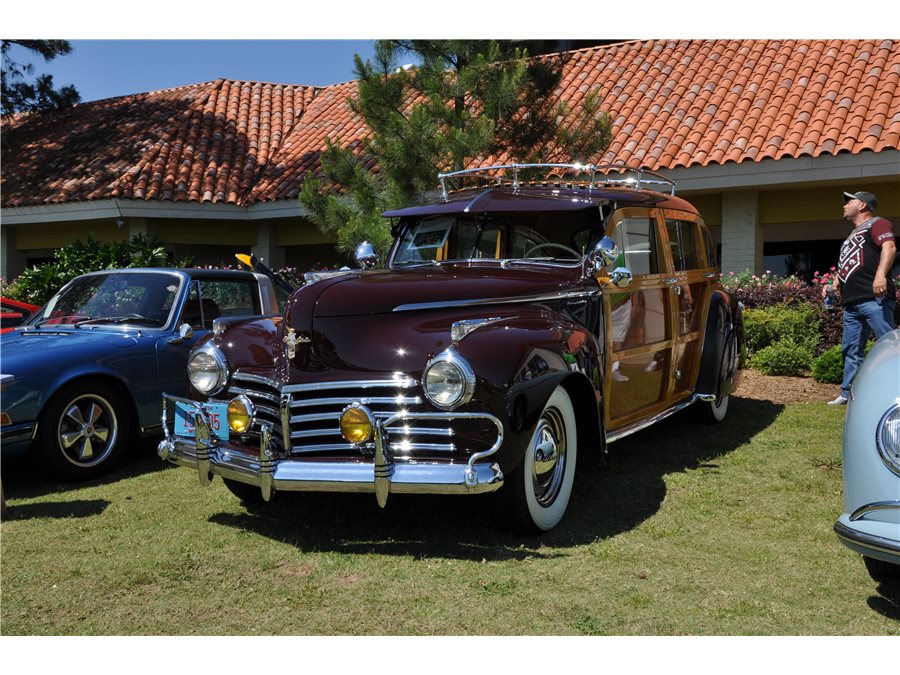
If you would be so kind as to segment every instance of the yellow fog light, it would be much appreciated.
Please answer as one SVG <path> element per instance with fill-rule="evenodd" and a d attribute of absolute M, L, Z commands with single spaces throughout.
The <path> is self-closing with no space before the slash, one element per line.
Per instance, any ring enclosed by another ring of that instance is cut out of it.
<path fill-rule="evenodd" d="M 229 404 L 227 410 L 227 416 L 229 429 L 235 433 L 241 434 L 245 433 L 249 430 L 253 420 L 255 412 L 253 404 L 248 397 L 244 395 L 240 395 L 232 400 Z"/>
<path fill-rule="evenodd" d="M 371 412 L 368 408 L 357 403 L 345 408 L 340 417 L 340 429 L 343 436 L 346 440 L 352 443 L 358 444 L 367 442 L 373 436 L 374 426 L 374 418 Z"/>

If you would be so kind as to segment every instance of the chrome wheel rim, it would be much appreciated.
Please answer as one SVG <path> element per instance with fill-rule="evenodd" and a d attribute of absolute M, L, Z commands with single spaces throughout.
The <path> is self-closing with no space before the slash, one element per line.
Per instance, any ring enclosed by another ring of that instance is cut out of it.
<path fill-rule="evenodd" d="M 57 427 L 57 435 L 58 443 L 64 457 L 72 464 L 81 467 L 90 467 L 99 464 L 109 456 L 116 443 L 118 432 L 118 425 L 116 416 L 112 406 L 106 399 L 94 394 L 86 394 L 75 399 L 65 406 Z"/>
<path fill-rule="evenodd" d="M 532 469 L 531 476 L 533 493 L 538 504 L 543 507 L 548 507 L 557 499 L 562 486 L 566 468 L 566 434 L 564 421 L 560 412 L 555 408 L 547 408 L 538 424 L 530 451 L 532 460 Z"/>

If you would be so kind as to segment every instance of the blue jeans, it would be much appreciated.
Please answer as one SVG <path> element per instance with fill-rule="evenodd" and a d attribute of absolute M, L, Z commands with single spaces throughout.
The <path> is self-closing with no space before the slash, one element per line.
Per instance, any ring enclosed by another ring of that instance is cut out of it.
<path fill-rule="evenodd" d="M 884 297 L 851 304 L 843 308 L 843 321 L 842 352 L 844 367 L 841 394 L 849 399 L 850 387 L 858 369 L 865 357 L 865 349 L 870 331 L 875 335 L 876 340 L 894 329 L 894 314 L 895 302 L 893 298 Z"/>

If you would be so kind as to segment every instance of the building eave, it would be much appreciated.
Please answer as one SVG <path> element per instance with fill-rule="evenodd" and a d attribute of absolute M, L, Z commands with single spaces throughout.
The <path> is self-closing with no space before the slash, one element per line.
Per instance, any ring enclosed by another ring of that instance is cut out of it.
<path fill-rule="evenodd" d="M 897 179 L 900 165 L 900 150 L 887 150 L 879 152 L 867 152 L 856 154 L 825 155 L 814 157 L 767 159 L 757 162 L 731 163 L 665 170 L 665 175 L 676 181 L 678 193 L 743 189 L 782 188 L 788 185 L 802 185 L 843 181 L 867 181 L 889 179 Z"/>
<path fill-rule="evenodd" d="M 140 218 L 251 221 L 304 217 L 310 212 L 295 199 L 283 200 L 243 206 L 209 203 L 111 199 L 17 207 L 5 207 L 0 210 L 0 218 L 4 226 L 81 221 L 113 218 Z"/>

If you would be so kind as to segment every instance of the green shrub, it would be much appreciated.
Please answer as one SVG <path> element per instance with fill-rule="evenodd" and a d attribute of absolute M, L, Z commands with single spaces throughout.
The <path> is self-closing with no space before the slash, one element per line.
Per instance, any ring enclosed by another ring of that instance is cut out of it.
<path fill-rule="evenodd" d="M 128 241 L 112 242 L 99 242 L 90 233 L 85 244 L 78 240 L 54 252 L 54 261 L 28 268 L 19 277 L 3 287 L 4 296 L 42 306 L 58 290 L 76 276 L 89 272 L 107 269 L 144 267 L 187 266 L 191 261 L 172 261 L 166 253 L 164 244 L 157 239 L 140 234 Z"/>
<path fill-rule="evenodd" d="M 751 355 L 782 340 L 789 340 L 814 352 L 821 339 L 820 324 L 821 313 L 818 307 L 805 302 L 746 309 L 743 314 L 745 340 L 748 350 Z"/>
<path fill-rule="evenodd" d="M 825 351 L 812 362 L 811 374 L 814 380 L 821 383 L 840 384 L 843 377 L 843 362 L 841 348 L 839 344 Z"/>
<path fill-rule="evenodd" d="M 772 343 L 756 352 L 750 359 L 750 366 L 766 375 L 785 375 L 800 376 L 810 369 L 813 359 L 813 349 L 806 343 L 799 343 L 792 339 L 786 338 Z"/>
<path fill-rule="evenodd" d="M 843 362 L 841 345 L 839 344 L 825 351 L 820 355 L 814 359 L 811 370 L 811 375 L 816 382 L 835 384 L 841 384 L 843 377 Z M 868 354 L 874 344 L 874 341 L 869 341 L 866 346 L 865 353 Z"/>

